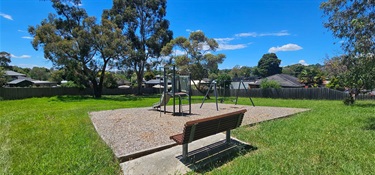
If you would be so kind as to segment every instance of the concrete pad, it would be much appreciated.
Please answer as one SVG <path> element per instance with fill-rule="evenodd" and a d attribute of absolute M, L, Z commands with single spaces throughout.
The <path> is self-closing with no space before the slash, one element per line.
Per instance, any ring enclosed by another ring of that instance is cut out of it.
<path fill-rule="evenodd" d="M 165 150 L 148 155 L 132 160 L 125 162 L 120 164 L 122 170 L 124 174 L 128 175 L 145 174 L 149 175 L 156 174 L 154 175 L 165 174 L 184 174 L 190 171 L 194 170 L 199 172 L 203 168 L 209 164 L 215 163 L 219 160 L 224 163 L 226 159 L 232 157 L 244 150 L 252 150 L 257 149 L 250 145 L 233 138 L 231 144 L 225 144 L 226 134 L 220 133 L 215 135 L 198 140 L 193 142 L 189 144 L 189 151 L 188 155 L 189 159 L 188 161 L 182 160 L 182 145 L 175 146 Z"/>

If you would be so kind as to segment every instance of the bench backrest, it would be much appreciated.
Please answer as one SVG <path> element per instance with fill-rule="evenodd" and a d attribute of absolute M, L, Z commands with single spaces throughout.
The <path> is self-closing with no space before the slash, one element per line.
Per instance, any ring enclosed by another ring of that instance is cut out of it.
<path fill-rule="evenodd" d="M 248 110 L 244 109 L 242 110 L 228 113 L 212 117 L 201 119 L 190 121 L 188 121 L 185 125 L 183 134 L 183 140 L 182 144 L 189 143 L 195 140 L 196 140 L 212 135 L 229 130 L 236 128 L 240 126 L 242 122 L 244 114 L 244 113 Z"/>

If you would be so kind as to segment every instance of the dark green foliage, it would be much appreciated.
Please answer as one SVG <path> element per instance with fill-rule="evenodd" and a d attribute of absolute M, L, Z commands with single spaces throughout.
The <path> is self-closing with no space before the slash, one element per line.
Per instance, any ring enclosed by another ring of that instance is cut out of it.
<path fill-rule="evenodd" d="M 227 74 L 220 74 L 217 78 L 216 80 L 218 84 L 219 87 L 228 88 L 230 88 L 231 83 L 232 81 L 231 82 L 231 77 Z"/>
<path fill-rule="evenodd" d="M 260 88 L 265 89 L 272 88 L 276 89 L 280 89 L 281 87 L 281 86 L 278 82 L 271 80 L 266 79 L 262 80 L 260 84 Z"/>
<path fill-rule="evenodd" d="M 278 74 L 282 72 L 282 68 L 280 66 L 281 61 L 277 56 L 275 53 L 267 53 L 269 54 L 264 54 L 260 60 L 259 60 L 257 68 L 255 74 L 256 74 L 261 77 L 267 77 L 273 75 Z"/>
<path fill-rule="evenodd" d="M 166 15 L 166 0 L 134 0 L 130 1 L 120 0 L 118 1 L 113 1 L 113 5 L 112 8 L 103 12 L 103 18 L 107 19 L 114 23 L 117 27 L 121 29 L 123 34 L 130 40 L 129 44 L 130 52 L 125 55 L 121 55 L 121 59 L 119 63 L 119 67 L 125 67 L 133 69 L 137 76 L 138 90 L 139 94 L 144 75 L 145 67 L 152 58 L 158 59 L 159 58 L 162 47 L 172 39 L 173 32 L 169 30 L 169 21 L 164 18 Z"/>
<path fill-rule="evenodd" d="M 147 71 L 147 73 L 146 71 L 144 77 L 146 81 L 148 81 L 155 78 L 155 74 L 151 71 Z"/>
<path fill-rule="evenodd" d="M 330 63 L 339 63 L 339 67 L 343 69 L 337 69 L 339 74 L 334 77 L 340 78 L 340 82 L 348 88 L 357 89 L 373 89 L 375 85 L 375 9 L 374 11 L 375 1 L 371 0 L 358 0 L 354 1 L 340 0 L 328 0 L 322 3 L 320 7 L 323 11 L 327 20 L 325 21 L 324 26 L 332 31 L 333 35 L 343 41 L 341 45 L 345 53 L 338 57 L 334 57 Z"/>
<path fill-rule="evenodd" d="M 193 80 L 199 80 L 199 82 L 210 75 L 216 74 L 217 75 L 219 71 L 218 68 L 218 64 L 221 64 L 224 60 L 226 56 L 223 54 L 219 54 L 215 55 L 208 52 L 215 51 L 218 47 L 218 43 L 212 38 L 208 38 L 202 31 L 190 32 L 189 38 L 179 37 L 170 41 L 162 50 L 163 55 L 169 56 L 171 61 L 175 63 L 178 67 L 178 69 L 181 74 L 191 74 Z M 174 47 L 185 51 L 185 54 L 177 56 L 173 54 Z M 201 83 L 195 84 L 194 85 L 203 95 L 206 92 L 201 91 Z"/>
<path fill-rule="evenodd" d="M 298 63 L 298 64 L 289 65 L 282 68 L 282 73 L 284 74 L 288 74 L 293 76 L 298 77 L 305 68 L 306 66 L 303 65 Z"/>
<path fill-rule="evenodd" d="M 127 40 L 122 34 L 120 29 L 116 28 L 116 25 L 107 20 L 103 19 L 100 24 L 96 24 L 96 18 L 88 16 L 85 10 L 77 5 L 81 2 L 78 0 L 68 0 L 64 1 L 58 0 L 54 0 L 52 5 L 57 14 L 50 14 L 47 19 L 43 20 L 40 25 L 29 27 L 28 31 L 34 38 L 32 45 L 37 50 L 42 46 L 45 58 L 49 59 L 57 68 L 64 68 L 67 74 L 67 79 L 74 81 L 77 85 L 86 87 L 91 86 L 94 90 L 94 94 L 96 98 L 100 98 L 101 96 L 105 72 L 108 66 L 114 66 L 115 60 L 119 60 L 119 54 L 126 55 L 127 51 Z M 100 75 L 98 79 L 96 77 Z"/>
<path fill-rule="evenodd" d="M 8 67 L 10 62 L 11 62 L 11 57 L 10 53 L 3 51 L 1 51 L 0 54 L 0 67 Z"/>
<path fill-rule="evenodd" d="M 50 70 L 43 67 L 34 67 L 30 70 L 29 74 L 30 78 L 37 80 L 41 80 L 44 81 L 48 80 L 51 74 Z"/>
<path fill-rule="evenodd" d="M 355 103 L 355 99 L 351 96 L 346 98 L 343 100 L 343 103 L 346 105 L 353 105 Z"/>

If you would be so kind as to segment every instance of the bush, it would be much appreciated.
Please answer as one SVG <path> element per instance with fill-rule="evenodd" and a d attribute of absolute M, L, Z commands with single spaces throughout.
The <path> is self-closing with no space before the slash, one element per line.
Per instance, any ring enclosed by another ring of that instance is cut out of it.
<path fill-rule="evenodd" d="M 351 96 L 346 98 L 343 100 L 343 103 L 346 105 L 353 105 L 355 101 L 353 97 Z"/>
<path fill-rule="evenodd" d="M 269 88 L 280 89 L 281 87 L 281 85 L 277 82 L 272 80 L 264 79 L 265 80 L 261 81 L 260 86 L 260 88 L 265 89 Z"/>

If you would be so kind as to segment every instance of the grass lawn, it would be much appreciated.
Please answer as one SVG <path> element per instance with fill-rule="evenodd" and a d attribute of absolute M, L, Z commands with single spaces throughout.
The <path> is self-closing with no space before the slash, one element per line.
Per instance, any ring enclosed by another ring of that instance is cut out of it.
<path fill-rule="evenodd" d="M 312 109 L 311 111 L 299 114 L 289 118 L 267 122 L 251 127 L 242 127 L 233 131 L 233 135 L 246 142 L 250 143 L 259 149 L 237 157 L 228 163 L 209 172 L 213 174 L 372 174 L 375 170 L 375 102 L 367 101 L 359 101 L 353 106 L 344 106 L 341 101 L 321 101 L 299 100 L 265 99 L 254 98 L 255 105 L 265 106 L 299 107 Z M 88 112 L 121 108 L 144 107 L 149 106 L 158 101 L 158 97 L 110 96 L 106 96 L 101 99 L 96 99 L 80 97 L 65 97 L 35 98 L 20 100 L 0 101 L 0 174 L 121 174 L 118 163 L 110 149 L 100 138 L 96 132 L 88 116 Z M 250 104 L 249 99 L 241 98 L 238 104 Z M 195 97 L 192 101 L 200 103 L 203 97 Z"/>
<path fill-rule="evenodd" d="M 342 101 L 326 101 L 267 99 L 255 99 L 255 104 L 262 106 L 276 106 L 309 108 L 313 110 L 299 114 L 289 118 L 267 122 L 251 127 L 241 127 L 233 132 L 234 136 L 258 148 L 257 150 L 236 158 L 228 163 L 218 168 L 213 169 L 209 174 L 373 174 L 375 171 L 375 101 L 357 101 L 355 106 L 345 106 Z M 240 104 L 251 104 L 242 98 Z"/>

